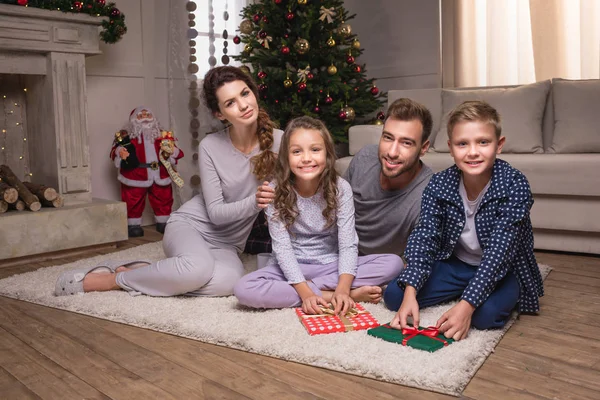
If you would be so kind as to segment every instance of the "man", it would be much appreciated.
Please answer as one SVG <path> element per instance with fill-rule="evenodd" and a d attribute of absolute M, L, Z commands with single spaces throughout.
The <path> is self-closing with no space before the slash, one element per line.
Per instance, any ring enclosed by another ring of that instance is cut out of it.
<path fill-rule="evenodd" d="M 388 110 L 379 144 L 366 146 L 355 155 L 344 177 L 350 184 L 353 190 L 355 206 L 356 231 L 359 237 L 359 253 L 364 254 L 390 253 L 403 255 L 409 234 L 416 225 L 420 211 L 422 193 L 434 172 L 420 160 L 430 146 L 429 138 L 432 128 L 432 117 L 428 109 L 422 105 L 409 99 L 404 98 L 393 101 Z"/>
<path fill-rule="evenodd" d="M 175 170 L 176 161 L 183 156 L 183 152 L 174 145 L 174 138 L 170 132 L 163 131 L 154 115 L 147 107 L 140 106 L 131 112 L 129 122 L 126 128 L 118 133 L 111 150 L 110 156 L 119 171 L 118 179 L 121 183 L 121 198 L 127 205 L 128 231 L 129 237 L 138 237 L 144 235 L 141 224 L 147 194 L 155 215 L 157 232 L 163 233 L 168 219 L 171 213 L 173 201 L 172 181 L 178 183 L 181 179 Z"/>

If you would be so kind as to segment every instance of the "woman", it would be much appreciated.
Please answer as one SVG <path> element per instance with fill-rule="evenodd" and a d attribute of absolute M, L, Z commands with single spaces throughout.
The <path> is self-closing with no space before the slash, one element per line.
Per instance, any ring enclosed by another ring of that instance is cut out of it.
<path fill-rule="evenodd" d="M 168 258 L 157 262 L 108 262 L 94 267 L 64 272 L 57 280 L 55 294 L 62 295 L 93 291 L 122 290 L 156 296 L 192 295 L 205 296 L 223 296 L 232 294 L 234 285 L 245 272 L 237 253 L 242 251 L 257 214 L 273 200 L 274 192 L 265 180 L 272 175 L 281 138 L 282 131 L 274 129 L 274 125 L 265 111 L 259 108 L 257 87 L 250 76 L 236 67 L 225 66 L 212 69 L 204 76 L 203 95 L 207 106 L 216 117 L 229 124 L 224 130 L 207 136 L 199 146 L 199 163 L 202 193 L 194 197 L 170 216 L 163 241 L 164 252 Z"/>

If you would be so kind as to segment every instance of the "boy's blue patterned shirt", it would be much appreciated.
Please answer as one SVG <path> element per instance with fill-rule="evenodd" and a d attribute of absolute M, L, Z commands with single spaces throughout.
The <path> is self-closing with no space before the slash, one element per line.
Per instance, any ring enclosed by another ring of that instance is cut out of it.
<path fill-rule="evenodd" d="M 483 254 L 480 264 L 474 278 L 470 281 L 461 298 L 478 308 L 494 290 L 497 283 L 506 276 L 507 272 L 512 271 L 518 279 L 520 287 L 519 312 L 539 312 L 539 297 L 543 296 L 543 283 L 533 251 L 533 235 L 530 217 L 530 211 L 533 201 L 528 181 L 524 175 L 505 161 L 497 159 L 494 164 L 490 187 L 484 197 L 475 217 L 475 224 L 477 235 Z M 423 194 L 420 218 L 419 223 L 410 235 L 406 251 L 407 267 L 399 276 L 398 281 L 413 286 L 418 291 L 424 284 L 430 275 L 432 265 L 435 261 L 448 259 L 452 254 L 462 232 L 466 221 L 463 203 L 459 193 L 460 169 L 455 165 L 443 171 L 434 174 Z"/>

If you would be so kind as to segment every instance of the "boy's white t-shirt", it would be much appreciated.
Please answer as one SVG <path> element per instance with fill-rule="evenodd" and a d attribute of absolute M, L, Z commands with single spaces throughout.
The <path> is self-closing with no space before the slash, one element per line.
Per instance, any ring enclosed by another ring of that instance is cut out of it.
<path fill-rule="evenodd" d="M 479 266 L 483 254 L 477 236 L 475 225 L 475 216 L 483 198 L 490 186 L 491 179 L 483 189 L 475 200 L 471 201 L 468 198 L 462 177 L 461 176 L 459 187 L 459 192 L 462 199 L 465 211 L 465 215 L 466 219 L 464 228 L 454 250 L 454 255 L 462 261 L 470 265 Z"/>

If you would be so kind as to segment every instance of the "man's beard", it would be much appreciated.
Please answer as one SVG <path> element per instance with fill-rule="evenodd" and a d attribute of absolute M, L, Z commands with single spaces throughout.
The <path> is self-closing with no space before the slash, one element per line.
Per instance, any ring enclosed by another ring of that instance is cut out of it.
<path fill-rule="evenodd" d="M 396 178 L 407 172 L 414 170 L 418 164 L 420 160 L 418 156 L 412 159 L 404 160 L 397 160 L 399 161 L 403 161 L 403 163 L 398 170 L 392 170 L 394 171 L 387 170 L 384 164 L 383 156 L 380 155 L 381 172 L 386 178 L 391 179 Z"/>

